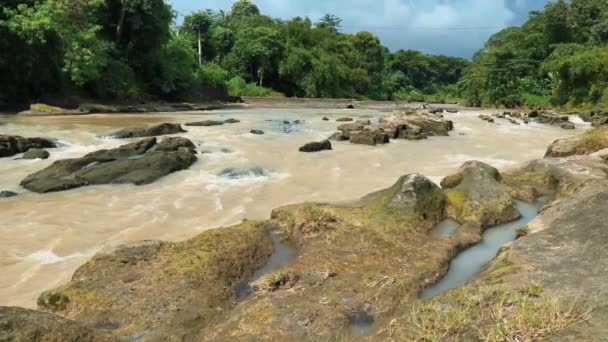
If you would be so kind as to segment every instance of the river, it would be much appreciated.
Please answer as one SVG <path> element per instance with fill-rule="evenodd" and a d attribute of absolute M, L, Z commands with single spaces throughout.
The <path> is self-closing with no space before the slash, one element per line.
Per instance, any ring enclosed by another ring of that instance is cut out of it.
<path fill-rule="evenodd" d="M 516 166 L 521 162 L 543 156 L 546 148 L 553 140 L 577 133 L 550 126 L 537 124 L 515 126 L 503 120 L 490 124 L 477 118 L 479 112 L 471 111 L 445 115 L 455 122 L 456 130 L 448 137 L 436 137 L 421 141 L 393 141 L 389 145 L 373 147 L 335 142 L 333 151 L 308 154 L 298 152 L 298 147 L 308 142 L 323 139 L 333 133 L 338 123 L 334 119 L 344 116 L 377 118 L 385 114 L 370 110 L 266 109 L 257 108 L 196 113 L 38 117 L 0 116 L 0 134 L 59 138 L 62 147 L 52 150 L 50 160 L 19 160 L 13 157 L 0 159 L 0 190 L 18 191 L 20 196 L 0 201 L 0 305 L 34 307 L 37 296 L 43 291 L 64 284 L 79 266 L 105 246 L 126 240 L 183 240 L 210 228 L 233 224 L 245 219 L 266 219 L 272 209 L 286 204 L 310 201 L 341 201 L 350 200 L 391 185 L 402 175 L 417 172 L 438 181 L 468 160 L 477 159 L 502 169 Z M 229 118 L 240 119 L 241 123 L 212 127 L 192 127 L 183 135 L 197 144 L 199 151 L 206 151 L 190 169 L 170 175 L 150 185 L 142 186 L 121 185 L 88 187 L 64 192 L 39 195 L 27 192 L 17 185 L 25 176 L 47 166 L 57 159 L 77 157 L 98 149 L 115 147 L 128 142 L 103 138 L 105 134 L 124 127 L 165 122 L 184 122 Z M 248 133 L 253 128 L 265 130 L 266 134 L 259 136 Z M 284 125 L 283 120 L 304 122 L 298 125 Z M 326 115 L 331 121 L 320 120 Z"/>

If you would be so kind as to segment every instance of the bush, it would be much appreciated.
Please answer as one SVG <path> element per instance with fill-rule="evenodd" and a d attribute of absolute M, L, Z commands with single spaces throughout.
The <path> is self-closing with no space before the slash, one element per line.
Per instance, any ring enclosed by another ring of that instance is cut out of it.
<path fill-rule="evenodd" d="M 226 83 L 229 79 L 229 73 L 219 65 L 215 63 L 210 63 L 204 65 L 197 69 L 195 75 L 195 79 L 198 84 L 206 86 L 219 87 L 225 87 Z"/>
<path fill-rule="evenodd" d="M 284 95 L 269 88 L 261 87 L 257 85 L 252 83 L 248 83 L 242 78 L 237 76 L 229 80 L 227 84 L 228 90 L 230 96 L 240 96 L 263 97 L 283 97 Z"/>

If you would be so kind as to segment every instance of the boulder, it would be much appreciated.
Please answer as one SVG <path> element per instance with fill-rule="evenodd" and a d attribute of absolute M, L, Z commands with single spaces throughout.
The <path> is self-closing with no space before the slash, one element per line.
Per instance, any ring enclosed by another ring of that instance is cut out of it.
<path fill-rule="evenodd" d="M 383 212 L 399 216 L 404 216 L 412 218 L 414 222 L 426 222 L 429 228 L 443 219 L 446 198 L 440 188 L 430 180 L 422 175 L 418 174 L 412 174 L 401 177 L 392 187 L 364 196 L 361 200 L 364 203 L 375 203 L 381 200 Z"/>
<path fill-rule="evenodd" d="M 264 131 L 257 129 L 254 129 L 250 130 L 250 133 L 256 135 L 264 135 L 265 133 Z"/>
<path fill-rule="evenodd" d="M 306 153 L 315 152 L 319 152 L 325 150 L 332 150 L 332 146 L 330 141 L 329 140 L 325 140 L 321 142 L 314 142 L 308 143 L 301 147 L 299 149 L 300 152 L 308 152 Z"/>
<path fill-rule="evenodd" d="M 383 130 L 380 129 L 376 130 L 368 130 L 357 132 L 350 132 L 350 142 L 354 144 L 362 144 L 366 145 L 375 146 L 378 144 L 386 144 L 390 142 L 389 136 Z"/>
<path fill-rule="evenodd" d="M 231 118 L 229 119 L 225 120 L 222 122 L 229 124 L 239 123 L 241 121 L 236 119 Z"/>
<path fill-rule="evenodd" d="M 540 112 L 538 118 L 538 122 L 541 123 L 555 125 L 560 125 L 564 122 L 565 122 L 569 121 L 569 117 L 566 115 L 560 115 L 555 113 L 545 112 Z M 528 116 L 531 117 L 533 116 Z"/>
<path fill-rule="evenodd" d="M 593 153 L 608 147 L 608 128 L 595 128 L 580 135 L 556 140 L 550 145 L 544 157 L 566 157 L 574 155 L 583 155 Z"/>
<path fill-rule="evenodd" d="M 18 194 L 14 192 L 10 191 L 0 191 L 0 198 L 8 198 L 17 196 Z"/>
<path fill-rule="evenodd" d="M 0 135 L 0 157 L 9 157 L 20 153 L 24 153 L 31 149 L 56 148 L 56 144 L 52 141 L 48 139 L 42 138 L 26 138 L 19 136 Z"/>
<path fill-rule="evenodd" d="M 339 141 L 345 141 L 349 140 L 349 136 L 344 134 L 344 132 L 340 131 L 333 133 L 328 139 L 330 140 Z"/>
<path fill-rule="evenodd" d="M 348 104 L 346 108 L 349 109 L 355 109 L 355 106 L 352 104 Z"/>
<path fill-rule="evenodd" d="M 114 133 L 110 134 L 110 137 L 118 139 L 122 139 L 143 137 L 147 137 L 167 135 L 182 133 L 185 133 L 180 124 L 163 123 L 163 124 L 153 126 L 144 128 L 139 127 L 133 128 L 128 128 L 118 131 Z"/>
<path fill-rule="evenodd" d="M 72 110 L 46 104 L 42 103 L 35 103 L 30 105 L 30 109 L 29 110 L 18 113 L 18 115 L 25 116 L 44 116 L 61 115 L 65 115 L 84 114 L 79 110 Z"/>
<path fill-rule="evenodd" d="M 398 132 L 403 129 L 407 129 L 408 126 L 416 126 L 420 128 L 421 132 L 429 136 L 448 136 L 450 131 L 454 128 L 452 121 L 443 119 L 437 115 L 423 112 L 412 113 L 404 112 L 399 112 L 383 118 L 380 121 L 378 127 L 388 131 L 390 127 Z"/>
<path fill-rule="evenodd" d="M 468 161 L 461 166 L 457 173 L 444 178 L 441 183 L 448 199 L 447 212 L 450 217 L 460 222 L 471 222 L 477 224 L 484 228 L 511 221 L 519 217 L 519 213 L 506 187 L 501 184 L 501 176 L 497 169 L 478 161 Z"/>
<path fill-rule="evenodd" d="M 347 124 L 343 124 L 339 126 L 338 125 L 338 130 L 343 132 L 344 134 L 348 136 L 350 132 L 356 131 L 360 131 L 364 130 L 364 125 L 357 123 L 351 123 Z"/>
<path fill-rule="evenodd" d="M 572 130 L 576 128 L 574 123 L 569 121 L 568 122 L 564 122 L 559 126 L 563 129 L 568 130 Z"/>
<path fill-rule="evenodd" d="M 350 122 L 354 121 L 354 119 L 347 117 L 343 117 L 345 118 L 339 118 L 335 120 L 338 122 Z"/>
<path fill-rule="evenodd" d="M 71 321 L 52 314 L 16 307 L 0 307 L 0 341 L 41 341 L 50 342 L 71 341 L 94 342 L 108 342 L 112 341 L 119 342 L 118 338 L 114 337 L 109 333 L 98 330 L 83 323 Z"/>
<path fill-rule="evenodd" d="M 206 121 L 194 122 L 186 123 L 185 126 L 199 127 L 203 127 L 218 126 L 222 125 L 226 122 L 222 121 L 210 120 L 204 120 Z"/>
<path fill-rule="evenodd" d="M 495 122 L 493 118 L 491 116 L 483 114 L 482 114 L 478 116 L 480 117 L 479 118 L 490 123 L 494 123 Z M 499 117 L 498 115 L 497 117 Z M 504 117 L 503 115 L 502 117 Z"/>
<path fill-rule="evenodd" d="M 28 176 L 21 182 L 21 186 L 33 192 L 43 193 L 61 191 L 91 185 L 131 183 L 137 185 L 148 184 L 168 174 L 186 169 L 192 165 L 197 159 L 193 144 L 189 140 L 182 138 L 174 138 L 166 139 L 157 146 L 155 138 L 149 138 L 140 141 L 125 145 L 115 149 L 95 151 L 80 158 L 59 160 L 42 170 Z"/>
<path fill-rule="evenodd" d="M 329 121 L 330 119 L 326 117 L 323 117 L 322 120 L 325 121 Z"/>
<path fill-rule="evenodd" d="M 44 149 L 32 148 L 26 152 L 24 153 L 22 158 L 25 159 L 47 159 L 50 157 L 50 153 Z"/>

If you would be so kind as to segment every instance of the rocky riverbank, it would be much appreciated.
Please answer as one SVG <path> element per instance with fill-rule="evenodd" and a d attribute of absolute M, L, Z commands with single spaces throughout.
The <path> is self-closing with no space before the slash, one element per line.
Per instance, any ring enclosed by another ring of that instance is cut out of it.
<path fill-rule="evenodd" d="M 491 166 L 477 161 L 467 162 L 438 186 L 420 174 L 404 175 L 391 187 L 349 203 L 335 204 L 314 203 L 288 206 L 275 210 L 268 221 L 246 221 L 233 227 L 210 230 L 182 243 L 150 241 L 122 245 L 104 250 L 78 269 L 68 284 L 40 295 L 38 307 L 55 315 L 22 310 L 17 324 L 9 308 L 0 309 L 0 336 L 17 337 L 23 332 L 34 331 L 50 340 L 94 340 L 101 338 L 148 340 L 234 341 L 261 340 L 421 340 L 427 339 L 500 341 L 505 339 L 534 340 L 549 336 L 554 340 L 572 340 L 573 336 L 591 337 L 604 335 L 605 310 L 603 283 L 605 279 L 602 244 L 606 244 L 605 197 L 608 190 L 608 167 L 602 145 L 584 148 L 586 154 L 535 160 L 519 169 L 501 173 Z M 417 300 L 420 291 L 438 281 L 446 272 L 449 261 L 461 250 L 478 242 L 485 228 L 517 218 L 513 199 L 531 200 L 539 196 L 549 196 L 549 203 L 512 244 L 491 264 L 481 278 L 463 288 L 449 291 L 426 301 Z M 240 299 L 236 289 L 265 264 L 273 253 L 272 233 L 296 249 L 297 259 L 260 279 L 253 294 Z M 449 216 L 463 224 L 453 236 L 434 236 L 431 228 Z M 597 129 L 587 134 L 604 137 L 607 132 Z"/>
<path fill-rule="evenodd" d="M 239 103 L 226 103 L 218 101 L 203 103 L 158 103 L 152 102 L 148 103 L 120 104 L 83 103 L 73 108 L 66 108 L 54 106 L 42 103 L 37 103 L 31 104 L 29 109 L 16 114 L 23 116 L 51 116 L 74 115 L 101 114 L 132 113 L 158 113 L 177 112 L 204 111 L 222 109 L 235 106 L 240 107 Z"/>

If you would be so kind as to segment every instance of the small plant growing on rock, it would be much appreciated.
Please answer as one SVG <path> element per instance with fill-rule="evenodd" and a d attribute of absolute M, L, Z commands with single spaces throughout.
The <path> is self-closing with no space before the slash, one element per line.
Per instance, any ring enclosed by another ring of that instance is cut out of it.
<path fill-rule="evenodd" d="M 316 206 L 311 205 L 296 209 L 288 217 L 286 226 L 284 227 L 286 235 L 292 239 L 297 241 L 316 236 L 320 234 L 333 229 L 338 224 L 339 220 L 331 213 L 326 209 Z"/>
<path fill-rule="evenodd" d="M 278 290 L 282 288 L 288 288 L 292 287 L 297 283 L 300 278 L 298 274 L 293 271 L 289 270 L 281 270 L 276 272 L 272 273 L 266 275 L 256 282 L 253 285 L 254 290 L 261 292 L 273 292 Z"/>
<path fill-rule="evenodd" d="M 529 230 L 528 226 L 524 226 L 516 230 L 516 233 L 517 239 L 527 236 L 530 233 Z"/>

